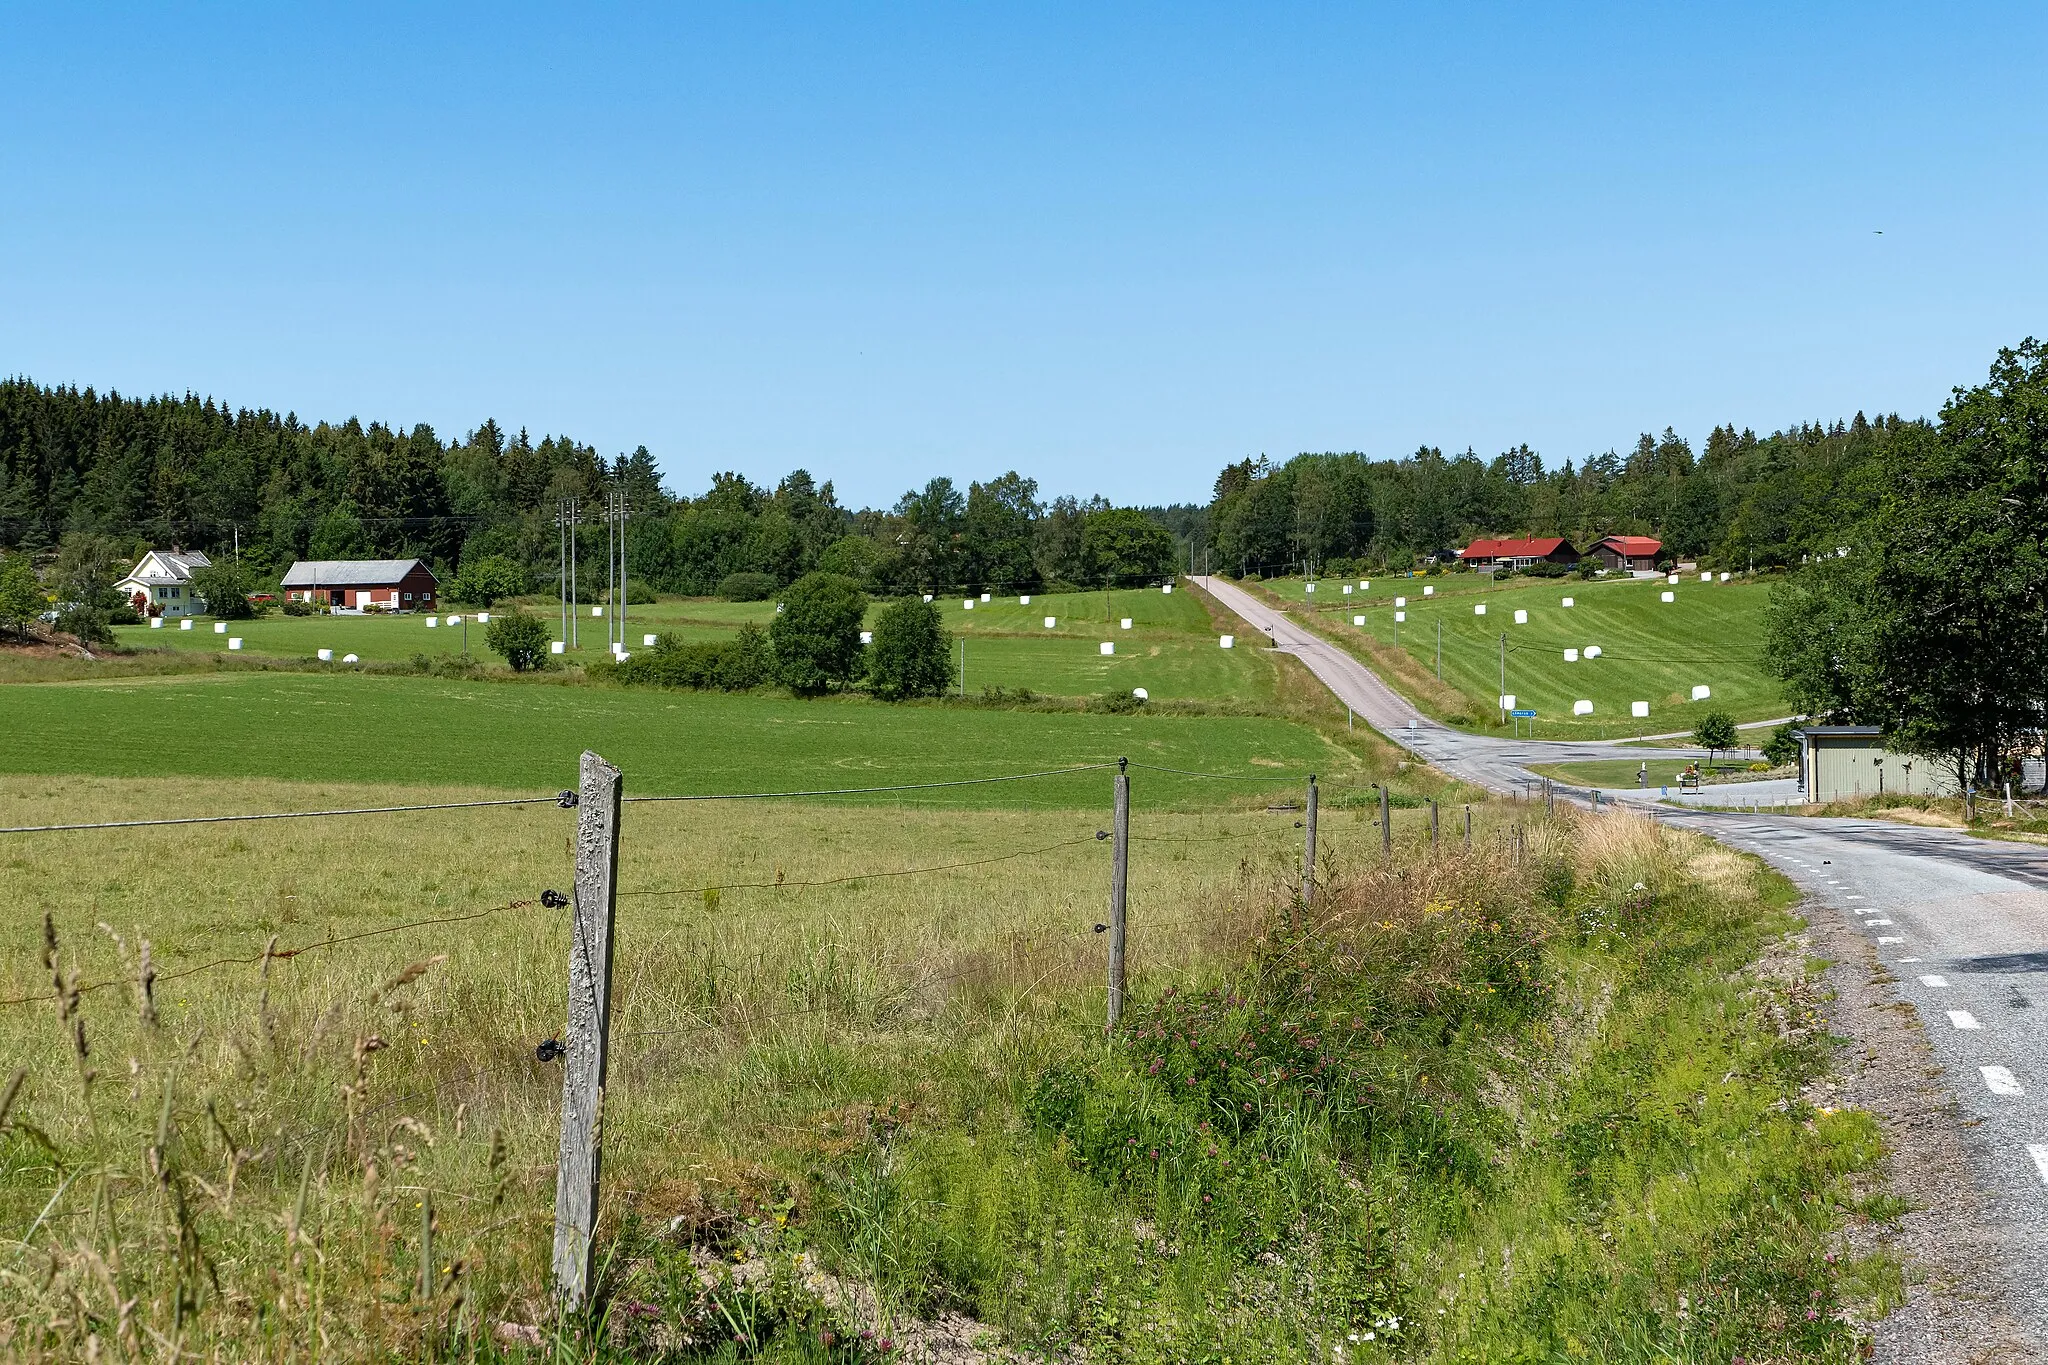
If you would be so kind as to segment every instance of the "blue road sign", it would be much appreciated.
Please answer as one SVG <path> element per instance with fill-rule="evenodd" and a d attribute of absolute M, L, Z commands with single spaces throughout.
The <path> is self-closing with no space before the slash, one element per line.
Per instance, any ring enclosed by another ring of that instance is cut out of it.
<path fill-rule="evenodd" d="M 1533 709 L 1516 709 L 1511 712 L 1512 717 L 1523 718 L 1536 718 L 1537 712 Z"/>

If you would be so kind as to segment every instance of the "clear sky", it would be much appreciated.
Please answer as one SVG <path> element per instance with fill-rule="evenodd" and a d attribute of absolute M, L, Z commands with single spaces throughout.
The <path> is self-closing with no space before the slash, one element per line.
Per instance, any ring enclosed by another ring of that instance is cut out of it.
<path fill-rule="evenodd" d="M 1671 425 L 1698 443 L 1718 420 L 1765 429 L 1864 410 L 1933 414 L 1951 385 L 1980 379 L 1996 347 L 2048 331 L 2048 7 L 1872 4 L 1657 6 L 1193 5 L 522 6 L 9 6 L 0 13 L 0 371 L 130 392 L 190 390 L 321 419 L 357 415 L 459 435 L 484 419 L 587 439 L 609 455 L 645 442 L 681 492 L 728 468 L 770 481 L 799 464 L 836 481 L 845 502 L 884 503 L 935 472 L 965 481 L 1019 468 L 1052 492 L 1102 492 L 1120 501 L 1205 500 L 1217 468 L 1244 455 L 1349 448 L 1391 458 L 1425 443 L 1490 455 L 1525 440 L 1554 465 Z"/>

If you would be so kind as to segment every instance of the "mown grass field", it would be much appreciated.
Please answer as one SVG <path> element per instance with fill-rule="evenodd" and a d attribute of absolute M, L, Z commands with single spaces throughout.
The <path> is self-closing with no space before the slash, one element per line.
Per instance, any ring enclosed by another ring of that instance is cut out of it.
<path fill-rule="evenodd" d="M 61 1016 L 36 915 L 0 927 L 1 1040 L 27 1076 L 0 1147 L 0 1223 L 9 1237 L 0 1330 L 16 1359 L 377 1359 L 877 1362 L 926 1359 L 945 1313 L 971 1338 L 1037 1359 L 1165 1360 L 1854 1359 L 1863 1315 L 1896 1301 L 1896 1266 L 1846 1252 L 1847 1221 L 1895 1215 L 1865 1184 L 1881 1150 L 1867 1115 L 1814 1111 L 1798 1091 L 1827 1058 L 1804 978 L 1743 970 L 1785 924 L 1786 887 L 1734 854 L 1624 818 L 1548 825 L 1529 809 L 1482 808 L 1476 848 L 1427 852 L 1422 810 L 1396 811 L 1397 862 L 1384 869 L 1364 811 L 1331 811 L 1317 911 L 1291 905 L 1301 838 L 1288 812 L 1136 813 L 1133 824 L 1130 1028 L 1104 1042 L 1102 912 L 1109 861 L 1094 812 L 770 804 L 628 805 L 623 823 L 601 1237 L 607 1322 L 594 1339 L 528 1350 L 497 1325 L 550 1328 L 546 1287 L 561 1072 L 535 1055 L 566 1015 L 567 916 L 530 903 L 568 880 L 574 814 L 543 806 L 271 824 L 8 837 L 0 862 L 52 918 L 57 969 L 85 988 Z M 475 789 L 191 778 L 0 777 L 0 823 L 460 798 Z M 156 975 L 151 1016 L 136 985 L 144 938 Z M 1525 863 L 1507 856 L 1506 822 L 1528 818 Z"/>
<path fill-rule="evenodd" d="M 594 748 L 621 766 L 633 791 L 687 793 L 856 787 L 969 778 L 1130 759 L 1164 767 L 1248 775 L 1272 772 L 1275 786 L 1291 786 L 1313 770 L 1333 782 L 1366 778 L 1370 742 L 1362 733 L 1346 740 L 1276 716 L 1117 715 L 929 705 L 890 706 L 858 698 L 801 700 L 776 697 L 363 674 L 235 673 L 9 686 L 3 695 L 9 723 L 0 733 L 0 772 L 121 776 L 259 777 L 326 781 L 448 783 L 532 792 L 573 785 L 578 753 Z M 1108 777 L 1098 773 L 1019 785 L 992 803 L 1071 808 L 1103 805 Z M 1211 804 L 1261 795 L 1262 782 L 1220 783 L 1150 772 L 1137 779 L 1147 801 Z M 928 793 L 917 799 L 960 807 L 992 804 L 988 794 L 971 787 Z"/>
<path fill-rule="evenodd" d="M 939 599 L 947 626 L 965 646 L 964 681 L 969 696 L 988 688 L 1026 689 L 1053 696 L 1086 696 L 1144 688 L 1154 699 L 1267 703 L 1275 698 L 1275 668 L 1253 648 L 1222 650 L 1201 603 L 1188 590 L 1167 594 L 1154 590 L 1034 596 L 1026 606 L 1013 595 L 966 609 L 962 598 Z M 244 641 L 239 654 L 251 658 L 315 659 L 321 648 L 331 649 L 336 663 L 352 652 L 363 663 L 392 664 L 422 653 L 434 659 L 467 651 L 479 659 L 493 659 L 472 613 L 456 613 L 473 618 L 467 626 L 426 626 L 427 615 L 290 617 L 279 614 L 229 624 L 226 634 L 215 633 L 208 617 L 186 632 L 171 621 L 161 628 L 121 627 L 116 634 L 123 648 L 226 656 L 230 637 Z M 627 609 L 628 648 L 638 648 L 648 634 L 672 634 L 691 642 L 729 637 L 744 622 L 765 626 L 773 619 L 774 602 L 734 603 L 696 599 L 671 599 Z M 561 657 L 569 663 L 605 657 L 606 623 L 584 608 L 576 621 L 575 646 Z M 561 630 L 552 604 L 533 601 L 528 608 Z M 959 686 L 961 653 L 956 645 L 954 681 Z M 1102 656 L 1100 644 L 1112 643 L 1115 654 Z"/>
<path fill-rule="evenodd" d="M 1709 708 L 1726 711 L 1739 723 L 1787 714 L 1779 684 L 1762 666 L 1761 619 L 1771 588 L 1769 581 L 1700 582 L 1696 574 L 1674 586 L 1665 581 L 1511 579 L 1496 587 L 1477 574 L 1375 581 L 1371 592 L 1342 595 L 1343 580 L 1322 580 L 1313 595 L 1299 579 L 1271 579 L 1257 586 L 1297 612 L 1313 612 L 1334 639 L 1401 651 L 1415 668 L 1413 677 L 1389 676 L 1433 714 L 1481 729 L 1497 728 L 1497 697 L 1504 691 L 1537 712 L 1535 734 L 1547 738 L 1601 738 L 1688 731 Z M 1422 675 L 1435 677 L 1439 626 L 1442 634 L 1442 677 L 1457 701 L 1416 685 Z M 1500 687 L 1502 634 L 1507 634 L 1506 687 Z M 1640 721 L 1631 715 L 1631 702 L 1648 702 L 1650 715 Z M 1690 700 L 1696 684 L 1712 689 L 1707 702 Z M 1591 715 L 1574 716 L 1574 702 L 1592 701 Z M 1600 658 L 1585 659 L 1587 646 L 1600 647 Z M 1580 651 L 1577 662 L 1564 661 L 1567 648 Z M 1516 624 L 1516 610 L 1527 612 L 1526 623 Z"/>

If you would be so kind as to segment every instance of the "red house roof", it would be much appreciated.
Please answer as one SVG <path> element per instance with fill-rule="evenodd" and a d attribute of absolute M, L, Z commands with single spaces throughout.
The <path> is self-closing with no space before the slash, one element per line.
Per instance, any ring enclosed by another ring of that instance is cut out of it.
<path fill-rule="evenodd" d="M 1522 558 L 1539 559 L 1550 555 L 1567 543 L 1561 538 L 1536 538 L 1532 539 L 1477 539 L 1464 549 L 1458 552 L 1461 559 L 1472 560 L 1486 560 Z"/>
<path fill-rule="evenodd" d="M 1629 557 L 1654 557 L 1661 552 L 1661 542 L 1654 538 L 1644 536 L 1610 535 L 1601 539 L 1597 544 L 1611 546 L 1616 552 Z"/>

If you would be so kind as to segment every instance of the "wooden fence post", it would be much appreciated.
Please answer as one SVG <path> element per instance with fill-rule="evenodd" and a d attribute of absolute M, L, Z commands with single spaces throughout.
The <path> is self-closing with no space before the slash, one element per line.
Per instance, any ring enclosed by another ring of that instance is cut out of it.
<path fill-rule="evenodd" d="M 569 967 L 568 1002 L 555 1231 L 552 1264 L 556 1295 L 566 1311 L 580 1311 L 587 1301 L 594 1265 L 594 1231 L 599 1195 L 603 1103 L 606 1080 L 619 827 L 622 804 L 622 773 L 595 753 L 586 751 L 581 757 L 581 779 Z"/>
<path fill-rule="evenodd" d="M 1302 897 L 1304 905 L 1312 903 L 1314 892 L 1319 791 L 1315 775 L 1308 776 L 1305 806 L 1305 833 L 1302 884 Z"/>
<path fill-rule="evenodd" d="M 1429 802 L 1430 816 L 1430 834 L 1432 851 L 1437 850 L 1440 845 L 1440 826 L 1439 805 L 1433 797 Z"/>
<path fill-rule="evenodd" d="M 1472 841 L 1472 808 L 1467 803 L 1464 807 L 1464 845 L 1469 851 Z"/>
<path fill-rule="evenodd" d="M 1114 784 L 1112 881 L 1110 891 L 1110 910 L 1108 966 L 1108 1029 L 1113 1032 L 1120 1020 L 1125 999 L 1126 928 L 1127 924 L 1126 907 L 1130 792 L 1126 758 L 1120 758 Z"/>
<path fill-rule="evenodd" d="M 1383 782 L 1379 787 L 1379 804 L 1380 824 L 1382 832 L 1382 842 L 1383 858 L 1391 859 L 1390 801 L 1387 787 Z"/>

